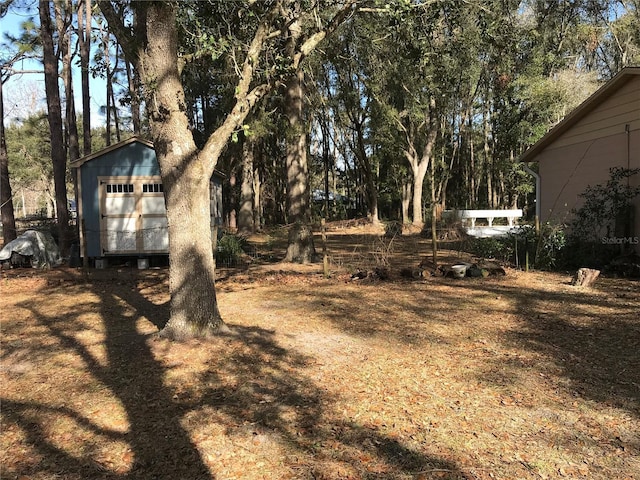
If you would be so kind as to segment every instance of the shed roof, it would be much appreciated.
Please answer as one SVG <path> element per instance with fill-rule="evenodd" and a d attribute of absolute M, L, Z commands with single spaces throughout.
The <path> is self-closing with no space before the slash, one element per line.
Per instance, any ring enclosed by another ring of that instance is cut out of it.
<path fill-rule="evenodd" d="M 583 118 L 604 101 L 613 95 L 622 86 L 630 80 L 636 75 L 640 75 L 640 67 L 625 67 L 577 107 L 560 122 L 554 126 L 551 130 L 520 156 L 518 162 L 531 162 L 536 161 L 536 156 L 548 146 L 559 138 L 574 125 Z"/>
<path fill-rule="evenodd" d="M 140 143 L 149 147 L 153 149 L 154 147 L 153 143 L 149 141 L 138 136 L 132 136 L 132 137 L 109 146 L 96 152 L 81 157 L 70 163 L 71 168 L 77 168 L 89 161 L 130 144 L 135 143 Z"/>
<path fill-rule="evenodd" d="M 150 141 L 136 135 L 135 135 L 127 139 L 111 145 L 96 152 L 81 157 L 70 163 L 71 168 L 77 168 L 94 159 L 128 145 L 135 143 L 140 143 L 154 150 L 154 144 Z M 226 178 L 225 174 L 215 169 L 214 174 L 215 175 L 221 178 Z"/>

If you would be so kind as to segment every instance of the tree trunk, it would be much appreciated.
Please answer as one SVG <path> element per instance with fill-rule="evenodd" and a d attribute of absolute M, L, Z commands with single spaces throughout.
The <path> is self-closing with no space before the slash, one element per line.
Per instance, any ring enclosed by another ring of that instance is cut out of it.
<path fill-rule="evenodd" d="M 429 159 L 425 162 L 416 162 L 412 170 L 413 172 L 413 195 L 412 206 L 413 220 L 412 222 L 414 226 L 421 228 L 424 226 L 424 220 L 422 208 L 423 198 L 423 191 L 424 179 L 426 175 Z"/>
<path fill-rule="evenodd" d="M 128 84 L 128 88 L 131 104 L 130 104 L 132 119 L 132 123 L 134 134 L 139 135 L 141 132 L 140 101 L 137 75 L 132 67 L 132 63 L 125 59 L 125 64 Z"/>
<path fill-rule="evenodd" d="M 57 223 L 59 231 L 59 247 L 64 257 L 68 252 L 68 227 L 69 221 L 67 203 L 66 178 L 66 153 L 64 147 L 62 114 L 58 82 L 58 67 L 52 34 L 54 30 L 52 25 L 49 0 L 39 0 L 39 13 L 41 26 L 40 33 L 42 43 L 45 78 L 45 89 L 47 101 L 48 120 L 51 139 L 51 151 L 56 199 Z"/>
<path fill-rule="evenodd" d="M 253 198 L 254 228 L 256 231 L 260 231 L 262 227 L 263 212 L 262 197 L 262 186 L 260 174 L 259 170 L 254 165 L 253 178 L 253 191 L 254 195 Z"/>
<path fill-rule="evenodd" d="M 432 251 L 432 261 L 436 269 L 438 264 L 437 259 L 438 252 L 437 231 L 437 213 L 436 190 L 435 165 L 432 160 L 430 163 L 430 181 L 431 203 L 431 229 Z"/>
<path fill-rule="evenodd" d="M 173 148 L 178 147 L 179 152 L 167 150 L 162 156 L 161 164 L 163 172 L 177 164 L 184 164 L 185 156 L 195 155 L 195 160 L 180 177 L 169 175 L 163 175 L 169 230 L 170 246 L 169 259 L 170 263 L 169 286 L 171 295 L 170 308 L 170 319 L 160 334 L 165 337 L 175 339 L 182 339 L 194 337 L 208 337 L 226 329 L 217 305 L 215 286 L 215 266 L 211 243 L 210 213 L 208 208 L 202 208 L 209 205 L 209 176 L 204 173 L 193 143 L 191 139 L 182 141 L 182 145 L 176 145 L 177 139 L 173 139 Z M 181 129 L 177 121 L 173 123 L 176 132 Z"/>
<path fill-rule="evenodd" d="M 72 13 L 70 0 L 65 0 L 65 7 L 63 12 L 61 2 L 55 2 L 55 13 L 58 35 L 61 40 L 59 43 L 61 49 L 62 67 L 62 76 L 65 92 L 65 125 L 66 137 L 69 160 L 72 162 L 80 157 L 80 150 L 75 105 L 72 76 L 72 55 L 70 49 L 70 43 L 69 32 L 67 26 L 71 23 L 71 19 L 66 17 Z"/>
<path fill-rule="evenodd" d="M 89 78 L 89 61 L 90 51 L 92 14 L 91 7 L 91 0 L 80 0 L 78 4 L 78 36 L 80 56 L 81 74 L 82 104 L 83 155 L 88 155 L 92 152 L 91 131 L 90 87 Z"/>
<path fill-rule="evenodd" d="M 572 285 L 577 286 L 589 287 L 593 285 L 597 279 L 601 271 L 597 270 L 588 268 L 580 268 L 576 273 L 572 281 Z"/>
<path fill-rule="evenodd" d="M 405 224 L 410 224 L 409 209 L 411 203 L 412 195 L 412 184 L 407 178 L 407 181 L 403 183 L 402 188 L 402 197 L 401 201 L 402 207 L 402 222 Z"/>
<path fill-rule="evenodd" d="M 434 145 L 436 140 L 438 131 L 436 115 L 436 100 L 431 96 L 427 113 L 428 115 L 428 122 L 420 127 L 410 127 L 405 129 L 407 140 L 407 148 L 405 151 L 405 155 L 411 167 L 413 176 L 413 200 L 412 204 L 413 214 L 413 225 L 422 228 L 424 225 L 424 219 L 422 210 L 423 196 L 423 184 L 429 165 L 433 161 L 432 157 Z M 416 145 L 416 135 L 422 132 L 423 126 L 427 129 L 422 149 L 422 153 L 419 156 Z"/>
<path fill-rule="evenodd" d="M 112 141 L 111 126 L 111 116 L 112 112 L 111 108 L 112 90 L 112 78 L 110 61 L 109 40 L 109 32 L 105 29 L 101 28 L 102 52 L 105 64 L 105 74 L 106 80 L 105 84 L 106 90 L 106 99 L 105 112 L 106 116 L 105 127 L 105 142 L 106 146 L 110 146 Z"/>
<path fill-rule="evenodd" d="M 238 216 L 238 232 L 247 235 L 254 233 L 253 191 L 253 188 L 254 142 L 245 136 L 242 151 L 242 175 L 240 191 L 240 204 Z"/>
<path fill-rule="evenodd" d="M 311 229 L 308 225 L 309 219 L 309 178 L 306 148 L 306 133 L 304 128 L 302 115 L 303 109 L 303 73 L 301 69 L 288 80 L 286 91 L 286 111 L 290 127 L 290 133 L 287 144 L 286 166 L 287 174 L 288 221 L 295 224 L 289 234 L 287 251 L 285 261 L 297 263 L 312 263 L 315 259 L 315 249 Z"/>
<path fill-rule="evenodd" d="M 14 206 L 12 198 L 12 191 L 9 177 L 8 162 L 8 155 L 5 136 L 4 121 L 3 94 L 3 88 L 0 82 L 0 218 L 3 228 L 3 241 L 5 245 L 17 237 L 14 212 Z"/>
<path fill-rule="evenodd" d="M 373 170 L 370 159 L 366 152 L 365 143 L 364 121 L 357 121 L 355 124 L 356 145 L 355 152 L 355 157 L 359 164 L 364 178 L 368 215 L 374 225 L 379 225 L 378 200 L 378 193 L 376 184 L 377 176 Z"/>
<path fill-rule="evenodd" d="M 237 204 L 236 187 L 237 179 L 235 170 L 235 166 L 233 171 L 229 174 L 229 187 L 227 197 L 228 201 L 227 208 L 227 223 L 229 230 L 233 232 L 237 231 L 238 226 L 237 221 Z"/>

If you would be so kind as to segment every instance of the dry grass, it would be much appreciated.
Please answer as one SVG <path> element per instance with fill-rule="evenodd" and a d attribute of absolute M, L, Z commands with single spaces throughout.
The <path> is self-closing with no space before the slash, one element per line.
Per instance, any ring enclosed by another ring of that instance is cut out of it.
<path fill-rule="evenodd" d="M 507 277 L 459 280 L 431 278 L 418 281 L 354 282 L 338 270 L 331 279 L 323 279 L 318 265 L 293 269 L 277 264 L 227 272 L 218 283 L 219 308 L 236 333 L 210 342 L 171 343 L 153 336 L 167 315 L 166 271 L 126 269 L 82 272 L 64 269 L 48 272 L 12 271 L 0 278 L 2 415 L 1 479 L 288 479 L 523 479 L 550 478 L 632 479 L 640 476 L 640 284 L 629 280 L 601 279 L 592 291 L 569 286 L 569 275 L 509 271 Z M 376 236 L 346 236 L 338 231 L 332 234 L 331 255 L 364 262 L 358 255 Z M 411 259 L 401 257 L 422 240 L 402 237 L 391 255 L 403 265 Z"/>

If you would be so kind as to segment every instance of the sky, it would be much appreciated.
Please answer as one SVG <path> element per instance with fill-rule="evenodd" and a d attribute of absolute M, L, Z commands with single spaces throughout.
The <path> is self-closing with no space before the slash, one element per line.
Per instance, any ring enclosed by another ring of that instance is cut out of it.
<path fill-rule="evenodd" d="M 43 73 L 13 74 L 3 86 L 5 125 L 15 122 L 19 119 L 47 108 Z M 11 55 L 12 51 L 7 48 L 5 34 L 19 36 L 21 29 L 20 24 L 32 17 L 38 23 L 37 1 L 28 1 L 17 7 L 13 5 L 5 17 L 0 18 L 0 59 Z M 90 78 L 91 112 L 91 121 L 92 127 L 98 127 L 105 124 L 105 116 L 99 113 L 100 107 L 106 104 L 105 80 L 101 79 L 94 79 Z M 73 84 L 76 109 L 81 108 L 81 94 L 80 71 L 77 67 L 74 72 Z M 42 71 L 42 64 L 34 60 L 26 60 L 14 65 L 15 70 Z M 61 83 L 61 96 L 64 91 Z"/>

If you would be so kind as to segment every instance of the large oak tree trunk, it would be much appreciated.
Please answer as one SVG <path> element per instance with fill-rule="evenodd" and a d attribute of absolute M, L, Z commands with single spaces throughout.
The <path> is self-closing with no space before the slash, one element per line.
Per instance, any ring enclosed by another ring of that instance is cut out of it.
<path fill-rule="evenodd" d="M 163 175 L 169 228 L 170 248 L 169 258 L 170 262 L 169 287 L 171 294 L 170 308 L 171 316 L 169 321 L 162 331 L 161 336 L 177 339 L 212 336 L 225 328 L 217 303 L 215 288 L 215 264 L 212 250 L 209 208 L 205 208 L 209 203 L 209 177 L 201 167 L 196 154 L 194 159 L 179 178 L 170 174 Z M 164 171 L 172 169 L 171 165 L 183 163 L 184 157 L 176 152 L 174 143 L 174 153 L 167 151 L 162 162 Z M 183 146 L 187 151 L 196 152 L 190 141 L 185 141 Z"/>

